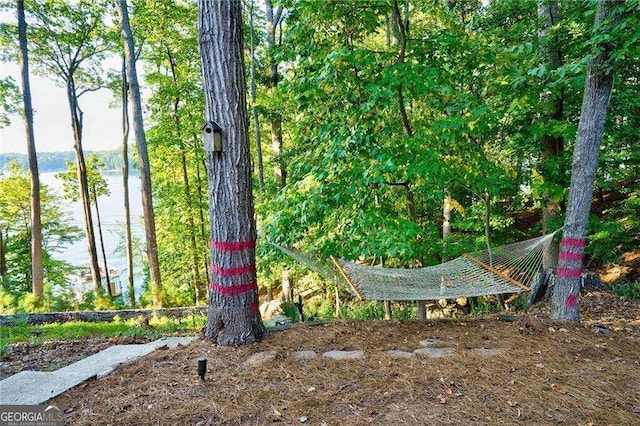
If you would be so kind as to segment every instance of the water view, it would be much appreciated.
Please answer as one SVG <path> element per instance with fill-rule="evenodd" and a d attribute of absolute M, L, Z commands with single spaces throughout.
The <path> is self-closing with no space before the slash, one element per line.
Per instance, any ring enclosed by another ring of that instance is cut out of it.
<path fill-rule="evenodd" d="M 125 254 L 116 252 L 117 247 L 124 238 L 124 194 L 122 174 L 113 172 L 102 174 L 109 187 L 110 195 L 98 197 L 104 244 L 108 267 L 110 271 L 110 278 L 127 301 L 128 298 L 128 281 L 129 273 Z M 93 288 L 91 283 L 81 279 L 83 270 L 88 269 L 89 265 L 89 258 L 87 240 L 84 236 L 84 227 L 83 210 L 81 200 L 73 203 L 69 202 L 66 207 L 72 218 L 71 223 L 82 230 L 83 238 L 68 246 L 62 251 L 55 254 L 55 257 L 64 260 L 78 268 L 75 274 L 69 278 L 79 291 L 88 291 Z M 132 235 L 144 242 L 144 226 L 142 220 L 142 207 L 140 193 L 140 180 L 138 175 L 132 175 L 129 181 L 130 191 L 130 204 L 132 223 Z M 142 259 L 134 254 L 134 280 L 136 299 L 138 299 L 142 291 L 143 278 L 142 271 Z M 55 177 L 56 173 L 42 173 L 40 177 L 42 183 L 47 185 L 62 197 L 62 182 Z M 101 251 L 97 240 L 100 269 L 104 268 Z M 96 239 L 98 239 L 97 221 L 94 208 L 93 216 Z M 104 271 L 102 275 L 104 281 Z"/>

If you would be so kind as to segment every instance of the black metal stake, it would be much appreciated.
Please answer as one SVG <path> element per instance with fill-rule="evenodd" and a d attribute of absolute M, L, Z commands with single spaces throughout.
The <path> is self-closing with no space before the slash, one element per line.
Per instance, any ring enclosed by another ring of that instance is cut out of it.
<path fill-rule="evenodd" d="M 198 362 L 198 374 L 201 380 L 204 380 L 207 369 L 207 359 L 203 357 L 202 357 L 197 360 Z"/>

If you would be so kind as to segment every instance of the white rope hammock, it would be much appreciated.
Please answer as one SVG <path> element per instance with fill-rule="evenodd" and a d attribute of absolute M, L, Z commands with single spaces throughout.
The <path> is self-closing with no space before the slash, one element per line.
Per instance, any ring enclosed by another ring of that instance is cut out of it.
<path fill-rule="evenodd" d="M 445 263 L 427 267 L 406 269 L 364 265 L 340 259 L 332 259 L 340 275 L 331 268 L 296 251 L 277 246 L 280 250 L 303 263 L 320 274 L 338 281 L 346 282 L 351 290 L 362 300 L 429 300 L 450 299 L 527 291 L 542 270 L 543 260 L 548 254 L 556 232 L 541 237 L 487 249 L 461 256 Z"/>

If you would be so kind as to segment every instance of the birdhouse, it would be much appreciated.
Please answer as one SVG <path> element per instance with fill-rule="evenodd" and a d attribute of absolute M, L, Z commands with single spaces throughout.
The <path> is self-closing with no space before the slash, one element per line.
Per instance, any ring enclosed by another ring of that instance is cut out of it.
<path fill-rule="evenodd" d="M 214 121 L 206 121 L 202 128 L 204 148 L 206 152 L 222 152 L 222 128 Z"/>

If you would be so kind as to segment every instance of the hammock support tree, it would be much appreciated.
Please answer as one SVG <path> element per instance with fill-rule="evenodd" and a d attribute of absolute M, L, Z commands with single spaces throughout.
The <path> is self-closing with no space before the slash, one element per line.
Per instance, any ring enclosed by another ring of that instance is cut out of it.
<path fill-rule="evenodd" d="M 471 297 L 528 291 L 539 280 L 541 275 L 554 268 L 556 262 L 553 245 L 556 232 L 544 236 L 463 255 L 445 263 L 427 267 L 406 269 L 371 266 L 333 258 L 333 263 L 339 274 L 329 266 L 313 260 L 297 251 L 278 246 L 280 250 L 324 276 L 346 284 L 349 289 L 361 300 L 388 301 L 408 301 L 454 299 L 461 297 Z"/>

